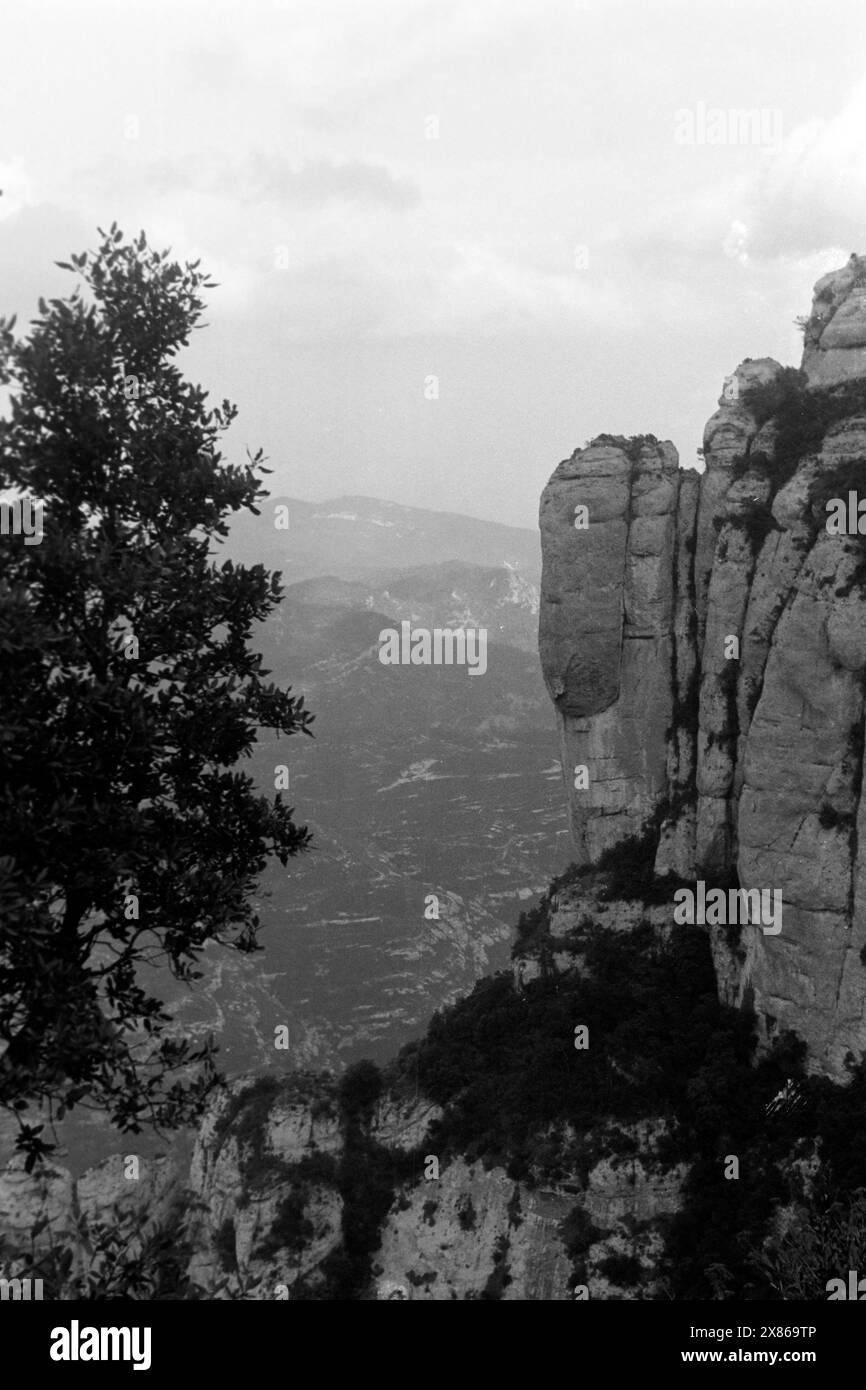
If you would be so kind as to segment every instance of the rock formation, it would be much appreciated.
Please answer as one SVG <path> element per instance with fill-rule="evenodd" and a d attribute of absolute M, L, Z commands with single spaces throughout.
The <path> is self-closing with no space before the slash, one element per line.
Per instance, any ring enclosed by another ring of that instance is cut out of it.
<path fill-rule="evenodd" d="M 161 1224 L 186 1235 L 191 1282 L 208 1298 L 264 1300 L 335 1297 L 325 1291 L 330 1262 L 340 1258 L 345 1202 L 336 1188 L 348 1137 L 334 1104 L 334 1087 L 326 1076 L 303 1075 L 281 1081 L 275 1077 L 240 1078 L 217 1094 L 205 1117 L 188 1170 L 165 1159 L 143 1164 L 140 1182 L 124 1182 L 119 1155 L 90 1170 L 75 1182 L 63 1167 L 49 1164 L 40 1177 L 25 1174 L 16 1160 L 0 1176 L 0 1231 L 13 1250 L 30 1248 L 30 1227 L 41 1218 L 48 1228 L 34 1241 L 37 1250 L 79 1239 L 77 1266 L 87 1266 L 86 1245 L 75 1233 L 82 1216 L 94 1226 L 137 1211 L 132 1230 L 145 1236 Z M 425 1181 L 421 1151 L 430 1147 L 428 1132 L 439 1111 L 422 1097 L 386 1094 L 370 1114 L 365 1136 L 405 1169 L 396 1197 L 384 1214 L 370 1262 L 369 1299 L 570 1301 L 574 1293 L 573 1252 L 567 1248 L 563 1223 L 579 1214 L 585 1232 L 586 1296 L 599 1299 L 628 1296 L 603 1270 L 613 1257 L 634 1259 L 651 1297 L 664 1217 L 677 1209 L 684 1168 L 658 1165 L 654 1154 L 664 1126 L 642 1121 L 617 1132 L 620 1141 L 631 1138 L 634 1156 L 603 1156 L 589 1166 L 583 1181 L 541 1187 L 512 1180 L 504 1169 L 452 1155 L 434 1181 Z M 9 1274 L 21 1275 L 25 1266 L 13 1258 L 5 1263 Z M 574 1135 L 555 1136 L 562 1151 L 574 1145 Z"/>
<path fill-rule="evenodd" d="M 722 998 L 754 1004 L 765 1039 L 790 1028 L 808 1041 L 811 1067 L 841 1077 L 846 1055 L 866 1050 L 866 858 L 862 785 L 866 604 L 858 537 L 827 535 L 823 500 L 834 478 L 862 476 L 861 495 L 866 496 L 866 369 L 866 259 L 853 256 L 846 267 L 819 280 L 807 322 L 800 391 L 792 395 L 791 373 L 770 359 L 744 361 L 728 379 L 704 435 L 704 473 L 679 469 L 674 447 L 650 436 L 629 440 L 602 435 L 559 465 L 543 494 L 540 511 L 543 553 L 540 652 L 547 687 L 556 708 L 574 844 L 579 862 L 590 865 L 623 840 L 657 826 L 656 872 L 683 879 L 782 890 L 783 928 L 777 936 L 747 924 L 734 956 L 720 932 L 714 942 Z M 576 525 L 580 506 L 588 509 L 588 529 Z"/>

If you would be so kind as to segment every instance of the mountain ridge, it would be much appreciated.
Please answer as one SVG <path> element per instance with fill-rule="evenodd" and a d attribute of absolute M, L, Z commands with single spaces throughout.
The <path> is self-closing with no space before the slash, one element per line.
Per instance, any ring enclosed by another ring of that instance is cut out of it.
<path fill-rule="evenodd" d="M 536 582 L 540 574 L 541 558 L 537 532 L 504 524 L 374 499 L 346 496 L 315 504 L 286 496 L 272 496 L 262 503 L 261 515 L 239 514 L 231 524 L 229 536 L 215 553 L 248 564 L 263 563 L 282 572 L 285 585 L 330 573 L 347 580 L 362 579 L 371 571 L 399 570 L 451 561 L 462 561 L 482 566 L 509 567 Z"/>

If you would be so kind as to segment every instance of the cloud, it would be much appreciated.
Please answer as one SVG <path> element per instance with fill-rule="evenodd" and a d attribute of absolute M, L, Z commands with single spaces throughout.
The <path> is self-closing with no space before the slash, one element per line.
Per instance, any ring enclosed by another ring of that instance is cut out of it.
<path fill-rule="evenodd" d="M 837 117 L 798 124 L 779 149 L 681 149 L 672 138 L 672 111 L 694 95 L 661 80 L 648 83 L 643 39 L 624 44 L 625 94 L 614 108 L 599 103 L 609 36 L 622 23 L 596 1 L 560 0 L 542 27 L 534 0 L 373 0 L 359 8 L 345 0 L 261 0 L 256 24 L 218 6 L 204 36 L 196 9 L 178 9 L 172 44 L 164 54 L 146 20 L 125 39 L 112 93 L 87 106 L 69 159 L 59 156 L 51 127 L 23 151 L 44 195 L 93 225 L 117 218 L 124 229 L 145 228 L 152 245 L 170 244 L 176 256 L 199 255 L 221 283 L 213 311 L 273 324 L 281 336 L 316 339 L 535 330 L 627 338 L 650 325 L 663 329 L 743 319 L 744 294 L 801 299 L 806 268 L 841 245 L 840 263 L 866 240 L 866 83 L 857 88 Z M 833 110 L 829 88 L 807 92 L 799 111 Z M 127 110 L 140 113 L 140 135 L 126 139 L 123 123 Z M 735 67 L 727 97 L 738 109 L 746 104 Z M 432 112 L 441 118 L 441 138 L 427 139 L 425 121 Z M 588 266 L 574 264 L 578 242 L 588 248 Z M 668 54 L 664 29 L 648 36 Z M 755 300 L 752 312 L 770 317 L 771 305 Z M 766 100 L 781 100 L 771 83 Z"/>
<path fill-rule="evenodd" d="M 392 339 L 455 335 L 465 338 L 539 331 L 600 340 L 660 325 L 699 321 L 702 312 L 689 287 L 656 278 L 638 298 L 627 278 L 621 278 L 611 266 L 604 270 L 591 260 L 587 268 L 555 273 L 499 253 L 483 242 L 436 239 L 414 228 L 380 245 L 360 229 L 356 244 L 330 253 L 322 249 L 316 257 L 289 254 L 283 270 L 262 261 L 250 310 L 257 318 L 277 321 L 282 338 L 297 341 L 344 341 L 349 337 Z"/>
<path fill-rule="evenodd" d="M 361 5 L 340 0 L 275 0 L 270 27 L 239 26 L 234 37 L 238 66 L 263 86 L 278 84 L 290 105 L 324 127 L 343 126 L 357 119 L 358 108 L 376 102 L 418 76 L 426 77 L 474 50 L 489 58 L 490 44 L 530 22 L 536 0 L 413 0 L 367 0 Z"/>
<path fill-rule="evenodd" d="M 21 211 L 23 207 L 31 206 L 35 200 L 32 182 L 20 161 L 13 160 L 9 162 L 0 162 L 0 189 L 2 193 L 0 200 L 0 223 Z"/>
<path fill-rule="evenodd" d="M 365 202 L 398 209 L 416 206 L 420 201 L 420 194 L 416 186 L 391 174 L 387 168 L 357 160 L 335 165 L 323 159 L 307 162 L 298 172 L 276 167 L 277 162 L 273 163 L 264 184 L 268 196 L 275 198 L 284 197 L 319 205 L 331 199 Z"/>
<path fill-rule="evenodd" d="M 414 207 L 421 201 L 417 185 L 395 175 L 385 166 L 354 158 L 340 163 L 317 157 L 295 166 L 284 158 L 257 151 L 242 157 L 230 157 L 221 153 L 197 153 L 138 166 L 128 165 L 121 175 L 115 164 L 93 168 L 86 177 L 90 187 L 117 189 L 120 181 L 149 194 L 206 194 L 249 205 L 272 203 L 321 207 L 330 202 L 351 202 L 397 210 Z"/>
<path fill-rule="evenodd" d="M 750 222 L 750 251 L 763 257 L 782 254 L 804 255 L 840 246 L 859 251 L 866 249 L 866 77 L 855 88 L 842 110 L 830 120 L 815 120 L 799 125 L 767 161 L 753 192 Z"/>
<path fill-rule="evenodd" d="M 633 328 L 636 320 L 635 307 L 611 280 L 596 280 L 587 272 L 575 270 L 569 273 L 549 273 L 496 253 L 487 245 L 462 241 L 452 245 L 453 262 L 438 275 L 425 329 L 449 331 L 474 322 L 504 330 L 536 324 L 580 324 L 585 327 Z"/>
<path fill-rule="evenodd" d="M 70 252 L 79 252 L 94 243 L 93 228 L 73 213 L 48 202 L 32 206 L 25 203 L 12 216 L 0 217 L 0 315 L 18 314 L 20 320 L 36 310 L 39 297 L 61 296 L 69 293 L 74 282 L 70 274 L 57 268 L 55 261 L 68 260 Z M 4 196 L 0 201 L 1 210 L 5 201 L 5 185 Z"/>
<path fill-rule="evenodd" d="M 866 77 L 862 78 L 835 117 L 800 122 L 778 146 L 763 150 L 751 168 L 713 180 L 655 205 L 645 217 L 638 237 L 666 248 L 690 246 L 700 253 L 719 249 L 743 267 L 773 261 L 846 260 L 852 250 L 866 251 Z"/>
<path fill-rule="evenodd" d="M 722 249 L 727 256 L 744 266 L 750 262 L 747 249 L 748 237 L 748 229 L 741 221 L 734 219 L 729 229 L 722 244 Z"/>

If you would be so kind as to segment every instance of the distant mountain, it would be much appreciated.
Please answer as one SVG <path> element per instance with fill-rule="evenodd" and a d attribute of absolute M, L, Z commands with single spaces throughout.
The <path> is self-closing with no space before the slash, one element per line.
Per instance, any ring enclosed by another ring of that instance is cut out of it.
<path fill-rule="evenodd" d="M 544 889 L 544 872 L 567 840 L 554 726 L 535 654 L 495 640 L 499 629 L 513 631 L 521 642 L 536 622 L 532 594 L 509 583 L 508 572 L 452 563 L 399 573 L 388 581 L 402 599 L 379 610 L 368 606 L 381 587 L 331 578 L 291 586 L 281 607 L 259 631 L 257 642 L 274 682 L 305 694 L 315 715 L 314 738 L 259 739 L 250 768 L 263 792 L 273 794 L 277 767 L 289 768 L 288 802 L 314 833 L 314 847 L 284 869 L 273 863 L 264 875 L 260 908 L 266 954 L 252 959 L 212 951 L 206 977 L 193 994 L 175 991 L 174 1007 L 185 1034 L 218 1030 L 224 1064 L 231 1073 L 282 1062 L 273 1049 L 274 1027 L 288 1024 L 295 1064 L 341 1066 L 365 1054 L 382 1058 L 421 1029 L 433 1011 L 506 962 L 520 905 Z M 385 667 L 378 659 L 378 634 L 410 612 L 441 626 L 464 600 L 490 623 L 487 672 L 471 678 L 465 667 Z M 430 894 L 439 898 L 439 917 L 424 917 Z"/>
<path fill-rule="evenodd" d="M 388 615 L 389 622 L 408 620 L 423 627 L 484 627 L 488 632 L 488 641 L 508 644 L 533 654 L 537 646 L 539 585 L 514 569 L 450 561 L 403 570 L 372 572 L 366 580 L 343 580 L 332 575 L 306 580 L 288 587 L 283 603 L 270 622 L 285 633 L 310 634 L 315 609 L 369 610 Z M 294 619 L 300 604 L 306 612 L 299 622 Z"/>
<path fill-rule="evenodd" d="M 282 572 L 286 585 L 326 574 L 349 580 L 365 578 L 372 573 L 459 561 L 483 567 L 508 567 L 536 584 L 540 579 L 541 556 L 537 532 L 450 513 L 409 507 L 379 499 L 346 496 L 315 504 L 288 497 L 271 497 L 264 502 L 258 518 L 244 511 L 236 517 L 221 553 L 246 564 L 260 563 Z M 289 530 L 276 528 L 279 507 L 288 507 Z"/>

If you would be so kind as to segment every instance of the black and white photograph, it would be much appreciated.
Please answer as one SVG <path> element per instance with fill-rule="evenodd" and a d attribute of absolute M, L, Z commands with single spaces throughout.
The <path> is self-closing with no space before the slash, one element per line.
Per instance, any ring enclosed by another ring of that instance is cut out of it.
<path fill-rule="evenodd" d="M 292 1308 L 243 1309 L 242 1304 L 495 1301 L 572 1303 L 571 1332 L 610 1374 L 716 1363 L 805 1364 L 824 1373 L 854 1321 L 826 1305 L 866 1297 L 866 8 L 857 0 L 6 0 L 0 22 L 0 1322 L 25 1364 L 47 1376 L 214 1371 L 244 1343 L 262 1357 L 308 1327 Z M 389 1347 L 402 1322 L 372 1313 L 374 1333 Z"/>

